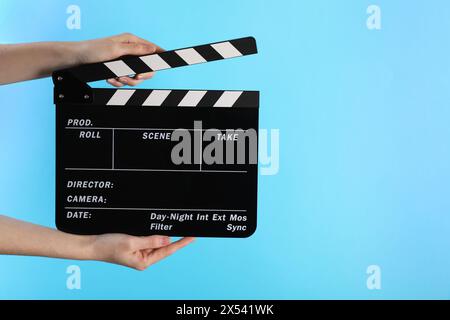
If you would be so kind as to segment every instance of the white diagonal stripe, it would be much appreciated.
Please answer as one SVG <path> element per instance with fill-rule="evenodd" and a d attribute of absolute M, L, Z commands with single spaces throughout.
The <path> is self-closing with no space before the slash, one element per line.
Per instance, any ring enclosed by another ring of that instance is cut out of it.
<path fill-rule="evenodd" d="M 211 45 L 224 59 L 241 56 L 243 55 L 229 42 L 224 42 L 220 43 L 212 44 Z"/>
<path fill-rule="evenodd" d="M 129 100 L 136 90 L 116 90 L 116 92 L 114 94 L 107 103 L 107 105 L 125 105 L 127 102 Z"/>
<path fill-rule="evenodd" d="M 125 76 L 135 74 L 135 72 L 126 64 L 121 60 L 116 61 L 106 62 L 103 64 L 110 69 L 117 77 Z"/>
<path fill-rule="evenodd" d="M 243 91 L 225 91 L 216 102 L 213 107 L 232 107 L 237 100 L 241 95 Z"/>
<path fill-rule="evenodd" d="M 153 55 L 149 55 L 140 57 L 141 60 L 146 64 L 153 70 L 155 71 L 165 69 L 171 68 L 171 66 L 164 61 L 158 54 L 151 54 Z"/>
<path fill-rule="evenodd" d="M 147 98 L 142 105 L 145 106 L 160 106 L 171 92 L 171 90 L 153 90 Z"/>
<path fill-rule="evenodd" d="M 207 62 L 195 49 L 191 48 L 186 48 L 188 49 L 177 50 L 175 51 L 186 63 L 190 65 L 195 64 Z"/>
<path fill-rule="evenodd" d="M 204 91 L 197 90 L 193 91 L 188 91 L 186 95 L 183 98 L 178 105 L 179 106 L 193 107 L 197 106 L 200 101 L 207 92 L 208 91 Z"/>

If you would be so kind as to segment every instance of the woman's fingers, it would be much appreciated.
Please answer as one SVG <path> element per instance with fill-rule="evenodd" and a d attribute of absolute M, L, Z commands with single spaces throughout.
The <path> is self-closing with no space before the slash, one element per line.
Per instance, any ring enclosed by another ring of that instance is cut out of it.
<path fill-rule="evenodd" d="M 163 247 L 168 245 L 172 242 L 171 241 L 170 237 L 166 236 L 161 236 L 156 235 L 152 236 L 134 237 L 132 240 L 132 250 L 136 250 L 143 251 L 150 249 L 155 249 Z"/>
<path fill-rule="evenodd" d="M 148 73 L 138 74 L 133 77 L 119 77 L 117 80 L 125 85 L 133 86 L 137 85 L 141 83 L 145 80 L 152 78 L 154 74 L 154 72 L 150 72 Z"/>
<path fill-rule="evenodd" d="M 149 41 L 144 39 L 137 36 L 134 36 L 137 41 L 138 42 L 143 43 L 145 44 L 154 46 L 156 50 L 154 51 L 157 53 L 165 51 L 164 49 L 153 43 Z"/>
<path fill-rule="evenodd" d="M 157 53 L 165 51 L 164 49 L 154 43 L 142 38 L 130 33 L 125 33 L 123 34 L 118 36 L 119 41 L 124 42 L 134 42 L 155 47 L 155 52 Z"/>
<path fill-rule="evenodd" d="M 108 79 L 107 82 L 112 85 L 116 87 L 123 87 L 124 85 L 124 84 L 113 78 L 112 79 Z"/>
<path fill-rule="evenodd" d="M 191 243 L 196 239 L 192 237 L 183 238 L 170 244 L 170 238 L 166 236 L 145 236 L 143 237 L 132 237 L 130 241 L 130 249 L 134 251 L 131 253 L 123 264 L 138 270 L 142 271 L 146 269 L 151 265 L 165 258 Z"/>
<path fill-rule="evenodd" d="M 143 80 L 137 80 L 133 78 L 127 77 L 119 77 L 117 80 L 124 85 L 133 86 L 135 86 L 143 82 Z"/>
<path fill-rule="evenodd" d="M 119 56 L 132 55 L 139 56 L 152 54 L 156 52 L 157 48 L 155 45 L 142 43 L 133 42 L 127 43 L 129 42 L 120 42 L 114 44 L 116 54 L 114 55 Z"/>
<path fill-rule="evenodd" d="M 150 79 L 154 76 L 155 72 L 146 72 L 148 73 L 137 74 L 134 78 L 138 80 L 146 80 Z"/>
<path fill-rule="evenodd" d="M 191 243 L 196 239 L 193 237 L 186 237 L 177 241 L 170 244 L 171 245 L 164 246 L 151 252 L 148 256 L 147 259 L 147 266 L 149 266 L 163 259 L 172 254 Z"/>
<path fill-rule="evenodd" d="M 147 73 L 139 74 L 133 77 L 122 77 L 110 79 L 107 80 L 108 83 L 116 87 L 121 87 L 125 85 L 131 86 L 135 86 L 141 83 L 145 80 L 151 79 L 154 75 L 154 72 L 149 72 Z"/>

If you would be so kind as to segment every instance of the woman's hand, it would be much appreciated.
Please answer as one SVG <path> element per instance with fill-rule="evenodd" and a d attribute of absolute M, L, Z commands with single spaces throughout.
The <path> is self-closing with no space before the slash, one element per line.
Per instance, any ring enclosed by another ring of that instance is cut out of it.
<path fill-rule="evenodd" d="M 164 50 L 153 43 L 129 33 L 122 34 L 110 37 L 85 41 L 80 42 L 78 48 L 78 63 L 81 64 L 92 63 L 111 60 L 126 55 L 146 55 L 161 52 Z M 144 80 L 149 79 L 154 75 L 154 71 L 148 73 L 138 74 L 133 77 L 121 77 L 107 80 L 107 82 L 116 87 L 121 87 L 125 85 L 134 86 L 140 83 Z"/>
<path fill-rule="evenodd" d="M 146 269 L 151 265 L 172 254 L 194 241 L 194 238 L 183 238 L 175 242 L 171 243 L 169 237 L 163 236 L 154 236 L 138 237 L 121 234 L 106 234 L 104 235 L 94 236 L 92 245 L 93 253 L 93 260 L 98 260 L 127 266 L 141 271 Z"/>
<path fill-rule="evenodd" d="M 0 254 L 38 256 L 82 260 L 95 260 L 118 264 L 141 270 L 146 268 L 191 243 L 195 239 L 190 237 L 171 243 L 169 238 L 165 236 L 153 236 L 139 237 L 122 234 L 84 235 L 71 234 L 7 217 L 0 215 Z"/>
<path fill-rule="evenodd" d="M 19 44 L 0 44 L 0 85 L 50 76 L 54 71 L 72 67 L 82 64 L 99 62 L 111 60 L 118 58 L 124 55 L 146 55 L 164 51 L 160 47 L 150 42 L 129 33 L 126 33 L 115 36 L 91 40 L 76 42 L 39 42 Z M 153 76 L 153 72 L 139 74 L 132 77 L 123 77 L 106 80 L 113 86 L 120 87 L 127 85 L 134 86 Z"/>

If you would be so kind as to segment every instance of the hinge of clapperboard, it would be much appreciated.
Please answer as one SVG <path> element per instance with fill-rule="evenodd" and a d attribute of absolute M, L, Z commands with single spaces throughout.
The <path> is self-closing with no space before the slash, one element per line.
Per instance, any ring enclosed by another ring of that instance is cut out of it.
<path fill-rule="evenodd" d="M 82 65 L 75 67 L 54 72 L 52 76 L 54 84 L 54 98 L 55 104 L 62 103 L 88 104 L 94 102 L 94 90 L 87 83 L 89 82 L 108 79 L 173 68 L 249 55 L 257 53 L 256 41 L 252 36 L 243 38 L 190 47 L 142 56 L 124 56 L 118 59 L 104 62 Z"/>

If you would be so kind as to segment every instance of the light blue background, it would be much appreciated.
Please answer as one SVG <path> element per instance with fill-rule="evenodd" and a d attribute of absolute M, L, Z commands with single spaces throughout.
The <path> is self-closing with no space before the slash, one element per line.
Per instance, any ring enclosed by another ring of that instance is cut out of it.
<path fill-rule="evenodd" d="M 0 256 L 0 298 L 56 298 L 60 299 L 99 298 L 165 299 L 230 298 L 355 298 L 359 299 L 400 298 L 450 298 L 450 84 L 449 1 L 354 0 L 252 1 L 12 1 L 0 0 L 0 43 L 11 43 L 50 40 L 79 40 L 105 36 L 129 31 L 170 49 L 251 35 L 257 38 L 260 54 L 255 56 L 158 73 L 146 88 L 255 89 L 261 90 L 260 128 L 280 129 L 280 170 L 278 176 L 260 176 L 258 230 L 250 239 L 198 239 L 196 243 L 144 272 L 98 262 L 78 262 L 40 258 Z M 51 80 L 44 79 L 0 87 L 0 213 L 54 227 L 54 111 Z M 366 27 L 366 8 L 374 2 L 382 8 L 382 31 L 369 31 Z M 366 267 L 372 264 L 380 265 L 382 272 L 382 291 L 369 291 L 366 286 Z M 74 263 L 82 267 L 82 290 L 66 290 L 66 267 Z M 82 11 L 82 30 L 67 30 L 65 10 L 69 4 L 78 4 Z"/>

